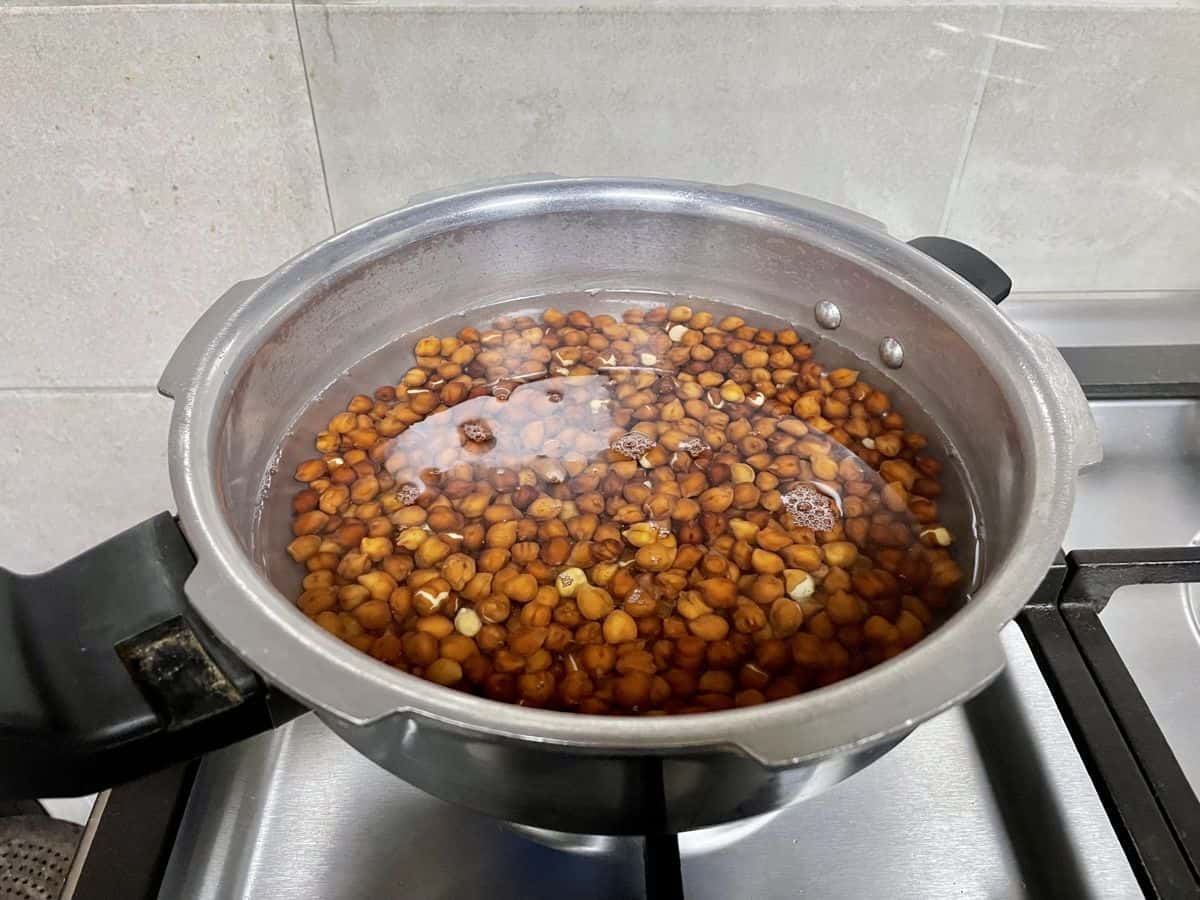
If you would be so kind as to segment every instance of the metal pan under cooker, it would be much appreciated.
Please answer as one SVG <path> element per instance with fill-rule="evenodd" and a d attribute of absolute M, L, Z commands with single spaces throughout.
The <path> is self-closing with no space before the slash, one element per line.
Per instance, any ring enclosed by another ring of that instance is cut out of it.
<path fill-rule="evenodd" d="M 871 219 L 806 198 L 765 189 L 639 179 L 568 179 L 545 177 L 429 197 L 328 239 L 261 279 L 236 285 L 201 318 L 174 354 L 159 387 L 174 403 L 168 459 L 179 521 L 164 513 L 39 577 L 0 572 L 0 792 L 11 797 L 84 793 L 247 737 L 310 707 L 347 742 L 386 769 L 439 797 L 518 823 L 563 831 L 608 834 L 683 831 L 763 813 L 826 789 L 882 755 L 921 722 L 980 691 L 1005 665 L 998 634 L 1035 590 L 1065 535 L 1077 472 L 1100 458 L 1097 434 L 1078 384 L 1050 342 L 1015 328 L 994 304 L 1008 291 L 1008 279 L 982 255 L 944 239 L 897 240 Z M 598 290 L 637 290 L 719 300 L 794 323 L 821 342 L 818 359 L 860 358 L 856 366 L 883 371 L 949 445 L 971 494 L 982 546 L 969 602 L 928 638 L 892 660 L 834 685 L 761 706 L 705 714 L 647 718 L 582 716 L 503 704 L 435 685 L 376 662 L 316 627 L 284 595 L 298 579 L 286 556 L 287 498 L 266 489 L 287 436 L 362 359 L 450 315 L 482 322 L 481 307 L 504 300 Z"/>

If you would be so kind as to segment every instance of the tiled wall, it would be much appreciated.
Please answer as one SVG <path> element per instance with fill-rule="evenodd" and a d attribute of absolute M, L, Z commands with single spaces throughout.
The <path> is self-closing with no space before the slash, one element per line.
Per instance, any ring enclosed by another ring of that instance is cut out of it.
<path fill-rule="evenodd" d="M 902 236 L 941 231 L 976 243 L 1008 268 L 1024 291 L 1200 288 L 1200 5 L 855 4 L 738 0 L 476 3 L 64 5 L 0 0 L 0 421 L 6 449 L 0 489 L 0 564 L 23 570 L 42 568 L 171 503 L 164 462 L 167 404 L 152 387 L 172 348 L 201 310 L 235 280 L 265 272 L 313 241 L 434 187 L 525 171 L 656 174 L 732 183 L 756 180 L 868 211 Z"/>

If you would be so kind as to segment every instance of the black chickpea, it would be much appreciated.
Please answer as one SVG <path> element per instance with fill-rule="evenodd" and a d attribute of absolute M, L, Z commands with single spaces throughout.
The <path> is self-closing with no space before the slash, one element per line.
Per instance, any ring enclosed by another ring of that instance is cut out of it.
<path fill-rule="evenodd" d="M 297 605 L 321 627 L 384 663 L 442 685 L 503 701 L 591 714 L 679 714 L 757 705 L 830 684 L 885 661 L 921 640 L 954 608 L 962 578 L 939 507 L 942 466 L 885 395 L 850 368 L 825 369 L 794 330 L 762 330 L 738 317 L 676 307 L 629 307 L 618 318 L 575 311 L 500 317 L 486 327 L 417 340 L 414 365 L 391 384 L 352 398 L 314 439 L 317 455 L 298 464 L 289 552 L 306 573 Z"/>

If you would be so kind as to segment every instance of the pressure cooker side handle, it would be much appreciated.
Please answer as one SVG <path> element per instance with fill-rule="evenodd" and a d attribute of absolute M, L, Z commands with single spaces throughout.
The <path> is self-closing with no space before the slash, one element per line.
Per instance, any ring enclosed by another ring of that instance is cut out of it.
<path fill-rule="evenodd" d="M 189 380 L 194 374 L 199 360 L 218 344 L 224 331 L 229 328 L 229 321 L 240 306 L 246 302 L 268 276 L 261 276 L 236 283 L 230 288 L 207 309 L 190 329 L 172 355 L 158 382 L 158 392 L 172 399 L 182 397 Z"/>
<path fill-rule="evenodd" d="M 971 246 L 947 237 L 935 236 L 923 236 L 907 241 L 910 245 L 936 260 L 962 277 L 995 303 L 1000 304 L 1012 290 L 1012 279 L 991 259 Z"/>
<path fill-rule="evenodd" d="M 164 512 L 114 537 L 53 570 L 26 577 L 0 568 L 0 799 L 67 796 L 90 793 L 257 734 L 297 714 L 301 707 L 273 691 L 210 633 L 189 609 L 182 586 L 195 561 L 172 515 Z"/>
<path fill-rule="evenodd" d="M 1101 437 L 1087 398 L 1076 377 L 1055 345 L 1046 337 L 1020 328 L 1032 354 L 1038 359 L 1042 371 L 1050 383 L 1052 396 L 1059 400 L 1071 432 L 1070 450 L 1075 468 L 1082 471 L 1100 462 L 1103 455 Z M 1009 295 L 1012 285 L 1011 279 L 998 265 L 980 251 L 953 239 L 935 236 L 913 238 L 909 244 L 958 274 L 998 305 Z"/>

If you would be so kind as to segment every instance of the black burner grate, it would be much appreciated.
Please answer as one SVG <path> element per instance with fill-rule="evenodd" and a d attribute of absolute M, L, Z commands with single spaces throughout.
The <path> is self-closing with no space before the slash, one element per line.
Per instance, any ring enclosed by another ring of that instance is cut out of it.
<path fill-rule="evenodd" d="M 1158 898 L 1200 897 L 1200 803 L 1098 615 L 1118 588 L 1136 584 L 1182 584 L 1200 582 L 1200 547 L 1075 551 L 1054 565 L 1041 592 L 1027 605 L 1019 620 L 1146 896 Z"/>

